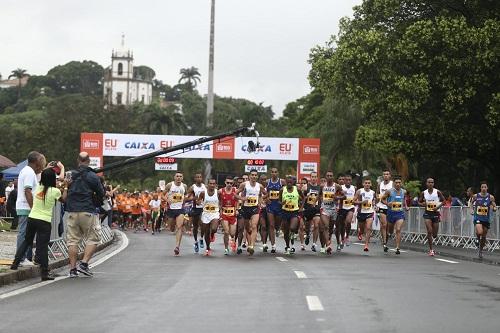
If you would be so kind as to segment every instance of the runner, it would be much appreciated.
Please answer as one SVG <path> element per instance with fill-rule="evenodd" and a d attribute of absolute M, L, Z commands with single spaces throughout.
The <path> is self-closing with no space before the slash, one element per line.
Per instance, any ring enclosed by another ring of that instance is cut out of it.
<path fill-rule="evenodd" d="M 152 235 L 154 235 L 155 231 L 159 232 L 160 226 L 160 213 L 161 201 L 159 198 L 157 193 L 154 193 L 152 198 L 149 203 L 152 218 L 151 221 L 151 225 Z"/>
<path fill-rule="evenodd" d="M 333 171 L 327 171 L 325 177 L 326 181 L 324 186 L 321 188 L 320 225 L 319 224 L 320 232 L 320 236 L 321 248 L 320 253 L 325 253 L 332 254 L 331 241 L 331 236 L 333 233 L 333 226 L 335 220 L 336 228 L 335 233 L 337 240 L 337 251 L 341 251 L 341 246 L 340 237 L 341 233 L 339 220 L 337 214 L 337 201 L 344 196 L 339 197 L 338 192 L 341 191 L 341 187 L 334 182 Z M 339 180 L 341 179 L 339 175 Z"/>
<path fill-rule="evenodd" d="M 388 226 L 388 230 L 389 234 L 392 234 L 395 228 L 396 236 L 396 254 L 400 255 L 401 229 L 405 219 L 403 208 L 407 211 L 409 210 L 406 203 L 405 198 L 405 190 L 401 188 L 402 181 L 400 177 L 395 177 L 393 182 L 394 188 L 385 192 L 381 199 L 382 203 L 388 206 L 387 215 Z M 388 252 L 385 249 L 384 247 L 384 252 Z"/>
<path fill-rule="evenodd" d="M 375 193 L 371 188 L 371 181 L 368 177 L 363 182 L 363 189 L 359 189 L 356 193 L 354 201 L 355 205 L 360 205 L 360 209 L 358 211 L 357 218 L 361 234 L 365 233 L 365 242 L 364 251 L 367 252 L 369 251 L 369 241 L 371 236 L 372 226 L 374 211 L 375 202 L 376 198 Z"/>
<path fill-rule="evenodd" d="M 150 195 L 148 190 L 142 191 L 142 195 L 140 199 L 141 203 L 141 211 L 142 215 L 143 227 L 144 231 L 148 232 L 148 228 L 150 220 L 151 220 L 151 212 L 149 204 L 152 199 Z"/>
<path fill-rule="evenodd" d="M 473 222 L 475 227 L 476 235 L 478 239 L 479 243 L 478 252 L 478 257 L 480 258 L 484 257 L 482 253 L 486 242 L 487 233 L 490 228 L 490 218 L 491 210 L 496 211 L 497 209 L 494 196 L 488 193 L 488 184 L 484 181 L 480 183 L 480 193 L 474 194 L 472 198 L 473 216 L 474 214 Z"/>
<path fill-rule="evenodd" d="M 280 202 L 282 206 L 282 216 L 284 236 L 286 245 L 285 250 L 285 254 L 291 254 L 295 253 L 295 247 L 290 247 L 291 239 L 293 244 L 293 234 L 298 232 L 299 223 L 298 218 L 300 207 L 299 203 L 303 201 L 303 194 L 296 188 L 293 176 L 286 176 L 286 186 L 280 189 Z"/>
<path fill-rule="evenodd" d="M 387 220 L 387 213 L 388 207 L 380 200 L 385 193 L 393 188 L 393 182 L 391 179 L 391 174 L 389 170 L 383 170 L 383 181 L 378 185 L 377 190 L 377 210 L 379 214 L 380 230 L 384 252 L 387 252 L 389 248 L 387 246 L 388 237 L 387 232 L 388 227 Z"/>
<path fill-rule="evenodd" d="M 438 190 L 434 188 L 434 179 L 429 177 L 426 181 L 427 190 L 420 193 L 419 200 L 419 205 L 425 207 L 425 210 L 423 216 L 425 223 L 427 231 L 427 236 L 429 248 L 428 256 L 432 256 L 436 255 L 433 249 L 433 238 L 437 238 L 437 236 L 439 229 L 440 216 L 439 211 L 445 199 L 442 193 Z"/>
<path fill-rule="evenodd" d="M 267 200 L 268 200 L 267 195 L 262 198 L 260 202 L 260 210 L 259 223 L 258 227 L 262 242 L 263 246 L 263 252 L 267 252 L 268 248 L 267 244 L 269 224 L 266 210 Z M 259 177 L 259 182 L 265 189 L 268 181 L 266 174 L 261 174 Z"/>
<path fill-rule="evenodd" d="M 218 224 L 220 216 L 219 211 L 219 198 L 218 194 L 216 190 L 216 179 L 209 179 L 207 189 L 199 194 L 196 204 L 203 206 L 203 210 L 201 216 L 201 223 L 202 233 L 204 234 L 205 240 L 206 245 L 205 256 L 210 256 L 212 252 L 210 245 L 213 238 L 213 235 L 217 232 Z"/>
<path fill-rule="evenodd" d="M 189 188 L 188 193 L 188 200 L 193 200 L 193 207 L 190 215 L 192 219 L 192 229 L 194 241 L 194 249 L 195 253 L 199 253 L 199 248 L 203 248 L 204 246 L 203 240 L 204 236 L 203 227 L 201 231 L 201 237 L 198 243 L 198 231 L 200 227 L 201 216 L 203 209 L 203 203 L 199 204 L 196 203 L 198 198 L 201 193 L 205 192 L 206 188 L 202 181 L 202 174 L 197 172 L 194 176 L 195 183 Z"/>
<path fill-rule="evenodd" d="M 225 255 L 229 255 L 229 245 L 234 253 L 236 251 L 236 244 L 235 239 L 237 227 L 236 210 L 237 212 L 238 201 L 236 198 L 236 188 L 233 186 L 234 182 L 232 178 L 228 176 L 225 181 L 225 187 L 219 190 L 219 200 L 221 204 L 221 216 L 222 224 L 224 231 L 224 239 Z"/>
<path fill-rule="evenodd" d="M 345 238 L 343 243 L 348 246 L 350 245 L 350 240 L 349 238 L 351 230 L 351 224 L 353 219 L 354 213 L 354 198 L 356 191 L 356 187 L 352 185 L 352 176 L 348 174 L 344 176 L 344 180 L 345 184 L 341 185 L 343 193 L 345 194 L 345 198 L 343 200 L 342 205 L 339 210 L 338 217 L 341 221 L 340 223 L 344 223 L 345 229 Z M 344 236 L 344 233 L 341 235 Z"/>
<path fill-rule="evenodd" d="M 165 188 L 165 192 L 167 196 L 168 209 L 166 214 L 168 218 L 171 230 L 172 232 L 175 226 L 176 238 L 176 246 L 174 249 L 174 255 L 179 255 L 180 251 L 180 245 L 182 237 L 182 231 L 184 220 L 184 213 L 183 204 L 185 200 L 185 196 L 187 192 L 187 186 L 183 182 L 183 173 L 177 172 L 174 177 L 174 181 L 167 184 Z"/>
<path fill-rule="evenodd" d="M 238 200 L 237 212 L 237 234 L 238 244 L 237 253 L 238 255 L 242 253 L 242 246 L 243 244 L 245 249 L 246 248 L 246 244 L 242 243 L 244 239 L 246 236 L 244 231 L 245 229 L 245 220 L 243 217 L 242 212 L 243 202 L 242 200 Z M 237 182 L 237 189 L 238 189 L 243 185 L 244 181 L 243 177 L 238 177 Z"/>
<path fill-rule="evenodd" d="M 281 225 L 281 206 L 279 198 L 279 193 L 281 189 L 285 184 L 284 180 L 279 178 L 278 168 L 273 167 L 271 170 L 271 178 L 267 181 L 266 189 L 268 194 L 266 211 L 268 220 L 268 226 L 265 241 L 263 248 L 264 252 L 267 252 L 267 236 L 268 234 L 271 244 L 271 253 L 276 253 L 276 225 Z"/>
<path fill-rule="evenodd" d="M 242 214 L 245 221 L 245 227 L 247 236 L 248 244 L 247 252 L 253 256 L 255 243 L 257 235 L 257 228 L 259 221 L 260 210 L 259 207 L 260 201 L 266 192 L 263 186 L 257 182 L 258 175 L 256 170 L 252 169 L 250 173 L 249 180 L 241 184 L 237 192 L 237 198 L 243 201 Z"/>
<path fill-rule="evenodd" d="M 321 216 L 320 207 L 320 196 L 321 188 L 318 182 L 318 177 L 317 172 L 312 172 L 310 175 L 310 183 L 306 179 L 305 187 L 303 187 L 303 192 L 304 196 L 303 207 L 304 211 L 303 214 L 305 222 L 305 229 L 306 233 L 305 244 L 309 245 L 311 227 L 312 225 L 313 235 L 313 243 L 311 246 L 311 251 L 316 252 L 317 243 L 320 227 Z M 325 232 L 324 227 L 321 227 L 322 232 Z M 328 227 L 325 231 L 328 232 Z M 323 241 L 322 246 L 323 248 Z"/>
<path fill-rule="evenodd" d="M 131 228 L 132 220 L 132 215 L 131 217 L 132 211 L 132 204 L 133 202 L 131 197 L 131 193 L 126 190 L 125 191 L 125 195 L 123 199 L 123 226 L 122 230 L 128 230 L 126 229 Z"/>
<path fill-rule="evenodd" d="M 134 233 L 138 231 L 141 223 L 142 217 L 142 204 L 139 196 L 139 192 L 135 191 L 131 199 L 131 213 L 134 231 Z"/>

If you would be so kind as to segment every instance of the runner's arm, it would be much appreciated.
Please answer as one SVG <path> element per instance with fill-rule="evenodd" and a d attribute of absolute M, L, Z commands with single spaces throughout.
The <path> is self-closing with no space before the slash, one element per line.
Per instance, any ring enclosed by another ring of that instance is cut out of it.
<path fill-rule="evenodd" d="M 243 193 L 245 190 L 245 183 L 241 183 L 239 187 L 237 191 L 236 190 L 235 198 L 239 200 L 244 201 L 246 200 L 246 197 L 240 194 Z"/>
<path fill-rule="evenodd" d="M 363 201 L 361 199 L 361 190 L 357 190 L 354 197 L 354 204 L 358 205 L 362 204 Z"/>
<path fill-rule="evenodd" d="M 418 202 L 419 206 L 424 207 L 425 207 L 426 203 L 424 197 L 424 192 L 420 192 Z"/>
<path fill-rule="evenodd" d="M 390 206 L 388 202 L 387 201 L 387 200 L 390 195 L 390 191 L 386 191 L 382 196 L 381 198 L 381 202 L 389 207 Z"/>
<path fill-rule="evenodd" d="M 444 204 L 445 200 L 445 198 L 441 191 L 437 191 L 440 202 L 437 206 L 436 209 L 436 211 L 441 208 Z"/>

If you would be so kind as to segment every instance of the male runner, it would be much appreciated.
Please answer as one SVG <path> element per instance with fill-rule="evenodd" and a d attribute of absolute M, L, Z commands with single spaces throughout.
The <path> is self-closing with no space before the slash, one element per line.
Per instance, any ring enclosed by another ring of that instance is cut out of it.
<path fill-rule="evenodd" d="M 484 181 L 480 183 L 480 192 L 473 195 L 472 199 L 473 215 L 474 215 L 473 220 L 477 237 L 479 242 L 478 255 L 479 259 L 483 257 L 483 249 L 485 245 L 487 233 L 490 227 L 490 215 L 492 210 L 496 212 L 497 208 L 494 196 L 488 193 L 488 184 Z"/>
<path fill-rule="evenodd" d="M 268 234 L 271 244 L 271 253 L 276 253 L 276 224 L 281 225 L 281 206 L 279 198 L 279 193 L 281 189 L 285 184 L 284 180 L 279 178 L 278 168 L 273 167 L 271 170 L 271 178 L 268 180 L 266 188 L 268 194 L 267 201 L 267 205 L 266 209 L 269 226 L 266 233 L 265 238 L 263 237 L 263 246 L 264 252 L 267 252 L 268 247 L 267 244 L 267 236 Z M 264 238 L 266 241 L 264 243 Z"/>
<path fill-rule="evenodd" d="M 360 206 L 357 217 L 360 230 L 361 234 L 365 233 L 365 244 L 364 251 L 367 252 L 369 251 L 369 241 L 371 236 L 372 226 L 374 211 L 375 202 L 376 198 L 375 193 L 371 188 L 371 180 L 367 177 L 363 182 L 363 188 L 358 190 L 356 193 L 354 201 L 355 204 Z"/>
<path fill-rule="evenodd" d="M 245 229 L 245 221 L 242 215 L 242 210 L 243 202 L 242 200 L 238 200 L 237 211 L 237 243 L 238 241 L 237 253 L 238 255 L 242 253 L 242 243 L 245 238 L 246 240 L 246 235 L 244 231 Z M 243 185 L 244 181 L 243 177 L 238 177 L 237 179 L 236 188 L 238 189 Z M 246 248 L 246 244 L 243 244 L 245 249 Z"/>
<path fill-rule="evenodd" d="M 331 241 L 331 235 L 333 232 L 333 225 L 334 221 L 339 221 L 337 217 L 337 202 L 341 197 L 338 196 L 338 192 L 342 190 L 338 184 L 334 183 L 333 171 L 327 171 L 325 177 L 326 181 L 324 186 L 321 189 L 320 223 L 319 227 L 320 231 L 320 236 L 321 248 L 320 253 L 325 253 L 332 254 Z M 337 242 L 337 251 L 341 251 L 340 242 L 340 224 L 338 224 L 335 231 Z"/>
<path fill-rule="evenodd" d="M 204 229 L 203 232 L 205 238 L 206 246 L 205 256 L 210 256 L 212 252 L 210 245 L 213 238 L 213 234 L 217 233 L 218 224 L 220 216 L 219 209 L 220 208 L 219 201 L 219 197 L 216 188 L 217 184 L 215 179 L 209 179 L 207 189 L 199 194 L 198 198 L 195 203 L 198 205 L 203 205 L 203 209 L 201 217 L 201 228 Z"/>
<path fill-rule="evenodd" d="M 267 252 L 268 248 L 267 244 L 268 232 L 269 225 L 267 215 L 266 209 L 267 201 L 267 196 L 263 197 L 259 204 L 260 210 L 259 219 L 258 232 L 260 233 L 261 239 L 263 246 L 263 252 Z M 267 184 L 267 175 L 262 173 L 259 177 L 259 182 L 265 189 Z"/>
<path fill-rule="evenodd" d="M 243 201 L 242 216 L 245 221 L 245 227 L 247 236 L 248 244 L 247 252 L 251 255 L 253 255 L 257 234 L 257 228 L 259 221 L 260 210 L 259 206 L 261 198 L 266 194 L 266 190 L 261 184 L 257 182 L 258 174 L 256 170 L 252 169 L 249 176 L 249 180 L 241 184 L 237 192 L 237 198 Z"/>
<path fill-rule="evenodd" d="M 387 231 L 388 227 L 387 220 L 387 213 L 388 207 L 380 200 L 385 193 L 393 188 L 393 182 L 391 179 L 391 174 L 389 170 L 383 170 L 383 181 L 378 185 L 377 190 L 377 210 L 379 214 L 380 228 L 381 235 L 384 252 L 387 252 L 389 248 L 387 246 L 388 236 Z"/>
<path fill-rule="evenodd" d="M 146 190 L 142 192 L 141 196 L 141 200 L 142 210 L 141 208 L 143 223 L 143 228 L 147 233 L 148 229 L 149 222 L 151 219 L 151 212 L 149 204 L 152 198 L 149 193 L 150 192 Z"/>
<path fill-rule="evenodd" d="M 236 250 L 236 244 L 235 239 L 237 227 L 236 213 L 238 204 L 238 201 L 236 197 L 236 188 L 233 186 L 234 182 L 232 178 L 228 176 L 225 181 L 225 187 L 219 190 L 219 201 L 221 204 L 221 216 L 222 224 L 224 231 L 224 239 L 225 255 L 229 255 L 229 244 L 233 252 L 237 251 Z"/>
<path fill-rule="evenodd" d="M 184 212 L 183 205 L 186 198 L 187 188 L 186 184 L 183 183 L 183 173 L 177 172 L 174 177 L 174 181 L 167 184 L 165 188 L 165 192 L 167 193 L 167 197 L 168 209 L 166 214 L 169 222 L 171 226 L 171 231 L 173 231 L 173 226 L 175 226 L 176 238 L 176 246 L 174 249 L 174 254 L 175 256 L 179 255 L 180 251 L 180 243 L 181 243 L 184 219 Z"/>
<path fill-rule="evenodd" d="M 203 240 L 204 234 L 202 227 L 201 236 L 198 244 L 198 230 L 200 226 L 201 215 L 203 210 L 203 204 L 197 204 L 196 202 L 200 194 L 204 192 L 206 188 L 202 181 L 202 174 L 197 172 L 194 176 L 195 183 L 189 187 L 188 192 L 188 200 L 193 200 L 193 207 L 191 211 L 192 224 L 193 228 L 194 248 L 195 253 L 199 253 L 199 248 L 204 248 Z"/>
<path fill-rule="evenodd" d="M 313 230 L 313 243 L 311 246 L 311 250 L 316 253 L 316 243 L 318 239 L 321 217 L 320 207 L 321 199 L 320 195 L 321 189 L 320 185 L 318 183 L 318 176 L 317 172 L 312 172 L 310 175 L 310 182 L 306 183 L 304 189 L 303 187 L 304 200 L 303 204 L 306 234 L 305 243 L 307 246 L 309 243 L 311 225 Z M 323 248 L 324 243 L 321 243 Z M 324 228 L 322 228 L 322 229 L 324 233 Z M 328 233 L 328 227 L 327 230 Z"/>
<path fill-rule="evenodd" d="M 139 196 L 139 192 L 135 191 L 131 199 L 131 211 L 133 224 L 134 232 L 138 232 L 142 217 L 142 204 Z"/>
<path fill-rule="evenodd" d="M 151 221 L 151 225 L 152 235 L 159 231 L 161 223 L 160 220 L 160 213 L 161 201 L 159 198 L 157 193 L 154 193 L 152 198 L 149 203 L 152 218 Z"/>
<path fill-rule="evenodd" d="M 406 203 L 405 196 L 405 190 L 401 188 L 402 182 L 401 177 L 395 177 L 393 182 L 394 188 L 385 192 L 382 197 L 381 200 L 383 204 L 387 205 L 388 209 L 387 214 L 388 230 L 391 235 L 395 229 L 396 235 L 396 254 L 399 255 L 400 253 L 401 231 L 403 223 L 405 218 L 403 208 L 407 211 L 409 210 Z"/>
<path fill-rule="evenodd" d="M 295 248 L 290 246 L 290 242 L 293 237 L 293 234 L 298 232 L 299 223 L 298 219 L 298 215 L 300 208 L 300 202 L 304 200 L 302 192 L 298 190 L 293 177 L 288 175 L 286 178 L 286 186 L 280 189 L 280 202 L 282 206 L 282 216 L 284 236 L 286 245 L 285 250 L 285 254 L 291 254 L 295 253 Z"/>
<path fill-rule="evenodd" d="M 434 256 L 435 254 L 433 250 L 433 238 L 437 238 L 439 227 L 440 217 L 439 210 L 444 203 L 445 199 L 442 193 L 438 190 L 434 188 L 434 179 L 429 177 L 426 181 L 427 189 L 420 193 L 419 200 L 419 205 L 425 207 L 425 210 L 423 216 L 425 223 L 427 231 L 427 236 L 429 248 L 428 256 Z"/>
<path fill-rule="evenodd" d="M 340 207 L 338 215 L 341 221 L 340 223 L 344 222 L 345 230 L 345 241 L 342 242 L 349 247 L 350 243 L 350 239 L 349 239 L 354 212 L 354 197 L 356 192 L 356 188 L 352 184 L 352 178 L 350 174 L 345 174 L 344 179 L 345 184 L 341 185 L 345 198 L 343 199 L 342 206 Z"/>

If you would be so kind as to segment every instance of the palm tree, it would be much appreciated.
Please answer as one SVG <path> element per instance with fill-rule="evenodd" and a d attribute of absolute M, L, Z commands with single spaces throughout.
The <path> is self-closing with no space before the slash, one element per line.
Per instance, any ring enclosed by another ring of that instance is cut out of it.
<path fill-rule="evenodd" d="M 152 104 L 145 110 L 146 116 L 146 122 L 149 134 L 183 134 L 188 127 L 181 112 L 179 112 L 178 107 L 174 105 L 171 105 L 165 108 L 160 107 L 158 104 Z"/>
<path fill-rule="evenodd" d="M 26 70 L 24 69 L 18 68 L 14 70 L 13 70 L 9 76 L 8 79 L 9 79 L 12 77 L 14 77 L 18 79 L 18 99 L 20 98 L 21 88 L 21 79 L 28 75 Z"/>
<path fill-rule="evenodd" d="M 182 68 L 180 71 L 181 77 L 178 82 L 181 83 L 183 82 L 187 84 L 190 89 L 192 89 L 196 88 L 198 82 L 201 82 L 200 78 L 201 74 L 199 72 L 198 68 L 191 66 L 193 67 L 187 68 Z"/>

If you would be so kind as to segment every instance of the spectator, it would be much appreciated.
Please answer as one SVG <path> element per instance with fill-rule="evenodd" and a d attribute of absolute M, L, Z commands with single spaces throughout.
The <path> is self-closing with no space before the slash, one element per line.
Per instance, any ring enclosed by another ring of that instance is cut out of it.
<path fill-rule="evenodd" d="M 466 196 L 464 200 L 464 201 L 467 205 L 467 207 L 472 207 L 472 201 L 474 194 L 474 189 L 472 187 L 468 187 L 466 191 Z"/>
<path fill-rule="evenodd" d="M 7 214 L 9 215 L 13 218 L 12 221 L 10 230 L 12 231 L 17 229 L 18 225 L 18 217 L 16 212 L 17 190 L 17 180 L 12 183 L 12 187 L 13 189 L 11 190 L 7 200 L 7 206 L 6 204 Z"/>
<path fill-rule="evenodd" d="M 28 219 L 26 234 L 25 239 L 17 250 L 11 269 L 15 270 L 17 269 L 26 250 L 33 242 L 36 233 L 37 236 L 36 247 L 37 260 L 40 265 L 42 281 L 50 280 L 54 280 L 55 277 L 49 273 L 48 260 L 48 245 L 50 240 L 52 216 L 53 210 L 57 200 L 64 201 L 67 195 L 67 187 L 64 187 L 63 194 L 56 186 L 56 172 L 51 166 L 42 172 L 40 182 L 33 197 L 33 204 Z M 57 165 L 64 175 L 64 166 L 59 162 Z"/>
<path fill-rule="evenodd" d="M 452 196 L 451 201 L 451 206 L 455 207 L 456 206 L 460 207 L 464 206 L 464 205 L 461 200 L 457 197 L 456 196 Z"/>
<path fill-rule="evenodd" d="M 0 197 L 6 197 L 5 190 L 7 186 L 6 182 L 3 179 L 4 176 L 3 173 L 0 173 Z"/>
<path fill-rule="evenodd" d="M 5 189 L 5 195 L 7 202 L 9 197 L 9 196 L 12 191 L 14 188 L 14 182 L 11 181 Z"/>
<path fill-rule="evenodd" d="M 19 231 L 17 237 L 17 249 L 19 249 L 25 238 L 28 218 L 30 212 L 33 206 L 33 194 L 35 191 L 38 183 L 37 178 L 37 174 L 41 173 L 45 166 L 46 162 L 44 155 L 35 151 L 33 151 L 28 154 L 28 165 L 21 170 L 18 179 L 18 191 L 16 203 L 16 210 L 18 218 Z M 32 248 L 29 244 L 25 253 L 21 255 L 20 265 L 33 265 L 32 260 Z"/>
<path fill-rule="evenodd" d="M 67 218 L 67 243 L 69 251 L 70 267 L 70 278 L 78 277 L 78 271 L 87 276 L 93 276 L 88 264 L 100 241 L 100 231 L 101 227 L 96 209 L 101 206 L 105 195 L 104 189 L 99 178 L 89 166 L 90 158 L 87 152 L 81 152 L 77 158 L 78 170 L 71 172 L 71 181 L 65 206 Z M 77 267 L 78 251 L 78 243 L 85 238 L 86 244 L 82 261 Z"/>

